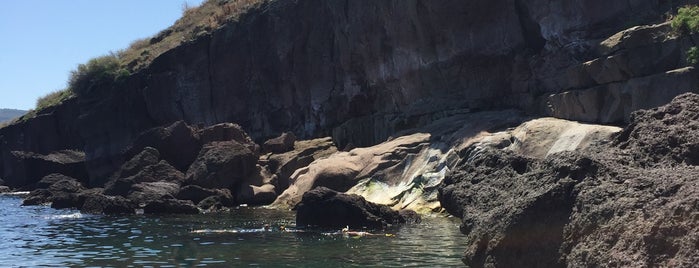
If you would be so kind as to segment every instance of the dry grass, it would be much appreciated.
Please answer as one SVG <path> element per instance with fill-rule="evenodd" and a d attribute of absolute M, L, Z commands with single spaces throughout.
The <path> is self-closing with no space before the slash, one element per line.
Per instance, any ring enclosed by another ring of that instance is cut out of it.
<path fill-rule="evenodd" d="M 155 58 L 165 52 L 185 42 L 193 40 L 202 35 L 208 34 L 230 21 L 238 19 L 240 15 L 249 10 L 268 0 L 208 0 L 198 7 L 183 6 L 183 16 L 170 27 L 150 38 L 134 41 L 129 48 L 123 51 L 119 52 L 122 64 L 128 67 L 132 72 L 140 69 L 146 66 Z"/>

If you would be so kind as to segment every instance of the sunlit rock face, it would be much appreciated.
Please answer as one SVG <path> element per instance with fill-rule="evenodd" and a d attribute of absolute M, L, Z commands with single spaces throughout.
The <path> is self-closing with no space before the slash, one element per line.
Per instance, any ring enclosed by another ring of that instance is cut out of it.
<path fill-rule="evenodd" d="M 591 145 L 608 141 L 612 135 L 622 130 L 617 127 L 584 124 L 553 118 L 543 118 L 524 122 L 526 117 L 514 111 L 500 111 L 479 113 L 442 119 L 414 133 L 396 137 L 375 146 L 354 149 L 348 152 L 335 153 L 327 158 L 315 161 L 306 167 L 298 170 L 292 175 L 290 187 L 280 195 L 273 205 L 288 208 L 295 206 L 306 191 L 318 186 L 328 187 L 335 190 L 361 195 L 371 202 L 388 205 L 396 209 L 410 209 L 422 212 L 439 211 L 442 207 L 438 199 L 438 189 L 445 177 L 459 162 L 475 155 L 486 147 L 492 147 L 528 155 L 532 157 L 542 158 L 559 152 L 581 150 Z"/>

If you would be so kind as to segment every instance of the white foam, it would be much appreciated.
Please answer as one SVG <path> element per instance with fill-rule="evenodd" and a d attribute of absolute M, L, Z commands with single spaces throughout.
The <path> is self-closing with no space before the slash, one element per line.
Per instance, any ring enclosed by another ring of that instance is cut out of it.
<path fill-rule="evenodd" d="M 1 195 L 19 196 L 21 196 L 27 195 L 31 192 L 27 191 L 18 191 L 16 192 L 12 192 L 4 193 L 0 194 Z"/>
<path fill-rule="evenodd" d="M 79 212 L 74 213 L 70 214 L 54 215 L 43 217 L 46 219 L 77 219 L 82 218 L 83 215 Z"/>

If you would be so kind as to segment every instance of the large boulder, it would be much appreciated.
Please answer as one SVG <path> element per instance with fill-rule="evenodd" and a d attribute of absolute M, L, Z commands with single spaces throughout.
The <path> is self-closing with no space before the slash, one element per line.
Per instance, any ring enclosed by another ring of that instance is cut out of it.
<path fill-rule="evenodd" d="M 339 228 L 347 226 L 351 228 L 358 229 L 364 228 L 377 229 L 383 228 L 395 224 L 414 222 L 419 221 L 419 217 L 416 218 L 417 214 L 405 212 L 401 213 L 397 211 L 392 210 L 389 206 L 376 204 L 367 201 L 361 196 L 340 193 L 324 187 L 318 187 L 304 194 L 302 201 L 297 206 L 296 222 L 298 226 L 333 228 Z"/>
<path fill-rule="evenodd" d="M 235 141 L 228 141 L 224 142 L 214 142 L 204 145 L 196 160 L 187 171 L 186 176 L 187 184 L 192 184 L 201 186 L 205 188 L 228 188 L 233 186 L 242 180 L 252 175 L 256 168 L 257 156 L 245 146 Z"/>
<path fill-rule="evenodd" d="M 236 202 L 240 204 L 257 205 L 268 205 L 272 203 L 276 199 L 277 195 L 274 185 L 270 184 L 264 184 L 260 186 L 253 185 L 241 186 L 238 190 L 236 196 Z"/>
<path fill-rule="evenodd" d="M 267 140 L 262 146 L 262 151 L 265 153 L 284 153 L 290 151 L 294 149 L 294 144 L 296 140 L 296 136 L 290 132 L 284 132 L 278 137 Z"/>
<path fill-rule="evenodd" d="M 160 153 L 155 149 L 150 147 L 146 147 L 138 154 L 128 161 L 124 163 L 118 171 L 114 173 L 105 186 L 104 194 L 113 195 L 128 196 L 131 192 L 139 190 L 133 188 L 134 185 L 144 183 L 164 182 L 171 183 L 175 185 L 181 185 L 185 178 L 184 174 L 164 160 L 159 160 Z"/>
<path fill-rule="evenodd" d="M 131 201 L 137 204 L 148 204 L 160 200 L 164 198 L 172 198 L 178 193 L 180 189 L 180 185 L 176 183 L 169 182 L 163 181 L 159 181 L 155 182 L 148 182 L 140 183 L 132 185 L 130 190 L 126 198 Z"/>
<path fill-rule="evenodd" d="M 174 167 L 183 172 L 187 170 L 190 164 L 193 162 L 201 148 L 202 144 L 196 131 L 192 128 L 182 121 L 178 121 L 166 127 L 158 127 L 145 131 L 138 136 L 130 147 L 126 151 L 125 155 L 128 160 L 137 154 L 141 153 L 146 147 L 152 147 L 159 151 L 160 157 L 173 165 Z"/>
<path fill-rule="evenodd" d="M 61 174 L 51 174 L 46 176 L 39 182 L 37 184 L 39 188 L 32 191 L 30 193 L 23 201 L 23 205 L 37 205 L 51 203 L 52 208 L 77 208 L 81 206 L 79 199 L 79 195 L 85 188 L 82 184 L 75 179 Z"/>
<path fill-rule="evenodd" d="M 338 151 L 330 137 L 295 142 L 294 146 L 294 150 L 285 153 L 268 155 L 260 160 L 265 162 L 266 166 L 274 176 L 275 181 L 272 182 L 276 187 L 279 192 L 286 190 L 290 185 L 289 181 L 294 172 L 299 169 L 310 165 L 313 161 L 329 157 L 329 156 Z"/>
<path fill-rule="evenodd" d="M 105 195 L 96 191 L 87 191 L 81 195 L 82 202 L 83 204 L 80 209 L 82 213 L 99 214 L 134 214 L 137 206 L 122 196 L 113 196 Z"/>
<path fill-rule="evenodd" d="M 222 123 L 207 127 L 199 130 L 198 134 L 203 144 L 220 141 L 236 141 L 246 146 L 250 150 L 255 153 L 259 152 L 259 147 L 248 135 L 239 125 L 232 123 Z"/>

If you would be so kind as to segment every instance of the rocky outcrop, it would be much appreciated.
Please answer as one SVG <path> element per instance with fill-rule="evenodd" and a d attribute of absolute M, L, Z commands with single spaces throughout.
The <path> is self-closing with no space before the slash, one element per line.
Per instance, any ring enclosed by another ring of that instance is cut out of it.
<path fill-rule="evenodd" d="M 247 148 L 241 144 L 235 141 L 228 141 L 226 142 L 212 142 L 204 146 L 194 162 L 187 171 L 187 183 L 201 186 L 207 188 L 226 188 L 238 186 L 241 181 L 252 175 L 256 168 L 257 156 Z"/>
<path fill-rule="evenodd" d="M 424 126 L 435 120 L 470 111 L 511 108 L 518 108 L 529 112 L 578 119 L 577 108 L 567 111 L 552 98 L 554 111 L 549 113 L 545 104 L 550 94 L 574 90 L 585 90 L 661 74 L 681 67 L 682 50 L 686 45 L 682 38 L 661 38 L 667 26 L 633 28 L 620 35 L 614 34 L 633 25 L 658 22 L 673 6 L 697 1 L 662 2 L 649 0 L 613 3 L 600 8 L 598 1 L 584 0 L 566 2 L 503 0 L 497 2 L 469 1 L 367 1 L 349 2 L 337 0 L 326 1 L 321 4 L 301 1 L 275 0 L 254 5 L 231 22 L 207 35 L 202 35 L 158 56 L 151 64 L 123 81 L 106 87 L 99 96 L 85 96 L 39 112 L 37 117 L 0 130 L 2 163 L 10 161 L 12 150 L 44 154 L 67 149 L 85 151 L 88 172 L 96 186 L 142 149 L 138 146 L 125 156 L 123 151 L 137 140 L 145 142 L 148 138 L 138 136 L 146 130 L 180 121 L 204 127 L 224 122 L 237 122 L 258 141 L 291 131 L 301 139 L 332 135 L 339 148 L 364 147 L 377 144 L 399 132 Z M 154 144 L 142 144 L 157 148 L 168 162 L 183 172 L 192 157 L 191 152 L 169 157 L 166 149 Z M 592 112 L 581 117 L 594 122 L 617 119 Z M 662 91 L 666 86 L 658 82 L 647 82 L 652 91 Z M 636 54 L 658 59 L 635 64 Z M 166 130 L 152 132 L 146 136 L 168 135 Z M 5 163 L 2 172 L 3 177 L 12 172 Z M 192 131 L 183 131 L 181 138 L 188 138 Z M 576 101 L 564 99 L 558 102 L 565 104 Z M 612 35 L 611 41 L 599 43 Z"/>
<path fill-rule="evenodd" d="M 286 190 L 290 184 L 289 180 L 295 171 L 299 169 L 307 166 L 316 160 L 328 157 L 338 151 L 330 137 L 322 138 L 304 141 L 297 141 L 294 145 L 295 150 L 286 153 L 261 156 L 260 161 L 273 175 L 272 183 L 274 184 L 279 192 Z"/>
<path fill-rule="evenodd" d="M 262 149 L 264 153 L 284 153 L 290 151 L 294 149 L 294 144 L 296 140 L 296 136 L 292 133 L 288 132 L 284 132 L 278 137 L 268 140 L 262 145 Z"/>
<path fill-rule="evenodd" d="M 40 154 L 31 152 L 19 151 L 11 151 L 8 156 L 4 158 L 4 166 L 5 176 L 3 177 L 6 185 L 17 188 L 35 183 L 42 179 L 43 177 L 53 173 L 57 173 L 64 174 L 84 182 L 88 179 L 85 167 L 85 156 L 83 152 L 68 150 L 57 151 L 47 154 Z"/>
<path fill-rule="evenodd" d="M 369 202 L 360 196 L 340 193 L 324 187 L 318 187 L 304 194 L 301 202 L 296 208 L 296 222 L 297 226 L 307 227 L 340 228 L 347 226 L 354 229 L 368 228 L 371 229 L 381 229 L 395 224 L 420 222 L 420 218 L 415 213 L 394 211 L 390 207 Z"/>
<path fill-rule="evenodd" d="M 538 267 L 615 265 L 620 266 L 680 266 L 689 267 L 695 262 L 697 250 L 692 241 L 699 232 L 696 212 L 689 212 L 698 202 L 695 184 L 699 170 L 693 161 L 696 142 L 699 96 L 689 94 L 675 98 L 671 104 L 656 109 L 634 113 L 630 125 L 610 142 L 592 143 L 587 149 L 549 154 L 528 154 L 505 148 L 499 148 L 493 143 L 489 146 L 474 144 L 465 150 L 461 160 L 447 177 L 440 192 L 440 199 L 447 210 L 463 219 L 461 229 L 470 245 L 465 252 L 464 262 L 471 267 L 498 266 Z"/>
<path fill-rule="evenodd" d="M 79 202 L 79 193 L 86 189 L 85 187 L 75 179 L 61 174 L 50 174 L 41 179 L 37 184 L 37 189 L 31 191 L 27 197 L 23 201 L 23 205 L 36 205 L 50 203 L 53 208 L 68 208 L 77 206 Z"/>
<path fill-rule="evenodd" d="M 291 185 L 278 197 L 273 206 L 284 208 L 290 208 L 297 204 L 304 193 L 318 186 L 324 186 L 339 191 L 360 195 L 372 202 L 391 206 L 395 209 L 409 208 L 421 212 L 438 211 L 442 206 L 437 198 L 438 189 L 445 177 L 464 154 L 476 153 L 484 147 L 493 146 L 515 151 L 523 154 L 540 157 L 558 152 L 578 150 L 610 140 L 613 134 L 617 133 L 622 129 L 615 127 L 589 125 L 552 118 L 544 118 L 527 121 L 526 117 L 515 111 L 500 111 L 458 115 L 438 120 L 422 128 L 414 130 L 412 135 L 407 133 L 376 146 L 354 149 L 348 152 L 340 152 L 323 159 L 315 161 L 306 167 L 298 169 L 291 177 Z"/>

